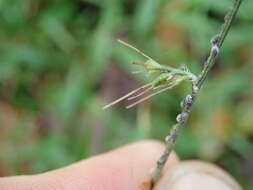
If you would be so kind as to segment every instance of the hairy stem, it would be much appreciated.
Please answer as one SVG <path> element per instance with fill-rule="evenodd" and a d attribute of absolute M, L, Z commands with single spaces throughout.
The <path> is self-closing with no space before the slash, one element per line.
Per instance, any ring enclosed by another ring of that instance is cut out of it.
<path fill-rule="evenodd" d="M 234 0 L 233 7 L 229 10 L 224 19 L 224 23 L 221 28 L 219 34 L 216 35 L 212 38 L 211 43 L 212 44 L 209 56 L 205 62 L 203 69 L 195 82 L 193 82 L 193 85 L 191 94 L 187 95 L 186 97 L 181 103 L 182 112 L 176 117 L 177 123 L 172 126 L 169 136 L 165 137 L 166 147 L 164 152 L 157 162 L 157 165 L 155 171 L 154 170 L 152 181 L 153 179 L 153 185 L 157 182 L 161 174 L 163 168 L 175 144 L 178 133 L 180 129 L 186 122 L 189 116 L 193 104 L 198 95 L 204 81 L 209 71 L 212 67 L 213 66 L 218 55 L 221 47 L 227 35 L 230 28 L 232 22 L 239 8 L 242 1 L 243 0 Z"/>

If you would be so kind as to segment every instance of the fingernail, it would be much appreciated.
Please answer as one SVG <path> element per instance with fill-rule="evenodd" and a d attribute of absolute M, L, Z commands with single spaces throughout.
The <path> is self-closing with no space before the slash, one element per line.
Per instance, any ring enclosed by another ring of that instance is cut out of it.
<path fill-rule="evenodd" d="M 166 172 L 155 186 L 153 190 L 204 190 L 202 189 L 209 190 L 243 190 L 240 186 L 228 173 L 223 170 L 212 164 L 199 161 L 186 161 L 179 164 L 170 170 Z"/>

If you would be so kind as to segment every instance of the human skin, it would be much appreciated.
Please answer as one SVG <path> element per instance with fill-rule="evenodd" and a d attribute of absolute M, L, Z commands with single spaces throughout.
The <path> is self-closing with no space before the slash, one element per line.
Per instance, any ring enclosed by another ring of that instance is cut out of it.
<path fill-rule="evenodd" d="M 151 175 L 157 160 L 163 151 L 165 146 L 161 143 L 156 141 L 142 141 L 122 147 L 113 151 L 96 156 L 90 158 L 73 164 L 63 168 L 36 175 L 24 176 L 4 177 L 0 178 L 0 190 L 149 190 L 151 187 Z M 212 165 L 197 161 L 193 162 L 180 162 L 175 153 L 172 153 L 165 167 L 163 175 L 161 179 L 155 187 L 155 190 L 236 190 L 240 190 L 240 188 L 236 181 L 234 180 L 225 172 Z"/>

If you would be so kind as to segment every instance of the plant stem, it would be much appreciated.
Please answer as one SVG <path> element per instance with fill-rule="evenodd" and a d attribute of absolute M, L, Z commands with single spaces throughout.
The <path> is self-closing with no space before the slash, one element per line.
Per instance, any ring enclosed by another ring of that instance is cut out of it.
<path fill-rule="evenodd" d="M 213 40 L 214 44 L 216 44 L 218 48 L 222 48 L 221 47 L 224 41 L 231 26 L 231 24 L 239 8 L 242 1 L 243 0 L 235 0 L 233 5 L 231 9 L 226 15 L 224 19 L 225 22 L 224 23 L 221 27 L 220 33 L 218 35 L 214 36 Z M 216 59 L 216 56 L 212 56 L 211 53 L 210 54 L 205 64 L 198 81 L 198 86 L 200 86 L 201 87 L 203 82 L 205 79 L 207 75 L 207 74 L 214 64 Z"/>
<path fill-rule="evenodd" d="M 230 28 L 232 22 L 241 4 L 242 0 L 234 0 L 233 7 L 229 10 L 224 19 L 224 23 L 221 27 L 219 34 L 214 36 L 211 41 L 211 45 L 212 44 L 209 56 L 205 62 L 203 69 L 197 79 L 195 83 L 193 82 L 192 90 L 191 94 L 187 95 L 185 99 L 181 103 L 182 112 L 176 117 L 177 123 L 173 125 L 170 131 L 170 135 L 165 138 L 166 146 L 164 152 L 157 162 L 157 165 L 152 178 L 153 185 L 156 183 L 161 175 L 162 170 L 175 144 L 178 133 L 181 128 L 186 122 L 188 118 L 191 111 L 192 106 L 194 103 L 198 95 L 203 83 L 206 78 L 209 71 L 214 64 L 219 53 L 219 51 L 227 35 Z"/>

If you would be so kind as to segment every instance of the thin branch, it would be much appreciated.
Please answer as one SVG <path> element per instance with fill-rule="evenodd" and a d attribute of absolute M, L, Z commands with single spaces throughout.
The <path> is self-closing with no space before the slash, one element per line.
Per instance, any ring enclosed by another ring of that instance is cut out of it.
<path fill-rule="evenodd" d="M 165 138 L 166 146 L 164 153 L 162 155 L 157 162 L 157 166 L 153 174 L 153 185 L 157 182 L 161 174 L 163 168 L 175 144 L 178 133 L 178 132 L 187 121 L 188 118 L 193 104 L 198 95 L 203 83 L 206 78 L 207 74 L 214 64 L 219 53 L 219 51 L 227 35 L 230 28 L 232 22 L 239 8 L 242 1 L 243 0 L 234 0 L 233 7 L 229 10 L 224 19 L 224 22 L 218 35 L 214 36 L 211 41 L 211 45 L 212 44 L 209 56 L 205 62 L 203 69 L 201 73 L 196 81 L 193 85 L 191 94 L 187 95 L 186 97 L 181 103 L 182 112 L 176 117 L 177 123 L 172 126 L 170 133 L 170 135 Z"/>
<path fill-rule="evenodd" d="M 219 50 L 221 47 L 224 41 L 231 26 L 231 24 L 239 8 L 242 1 L 243 0 L 235 0 L 233 5 L 229 12 L 226 15 L 224 19 L 225 23 L 221 26 L 221 30 L 219 34 L 213 37 L 211 41 L 213 47 L 214 49 L 216 44 L 218 48 L 218 52 L 216 53 L 219 53 Z M 206 62 L 203 70 L 199 78 L 198 85 L 198 86 L 202 87 L 201 86 L 207 75 L 207 74 L 214 64 L 215 62 L 216 56 L 211 56 L 211 53 L 210 55 Z"/>

